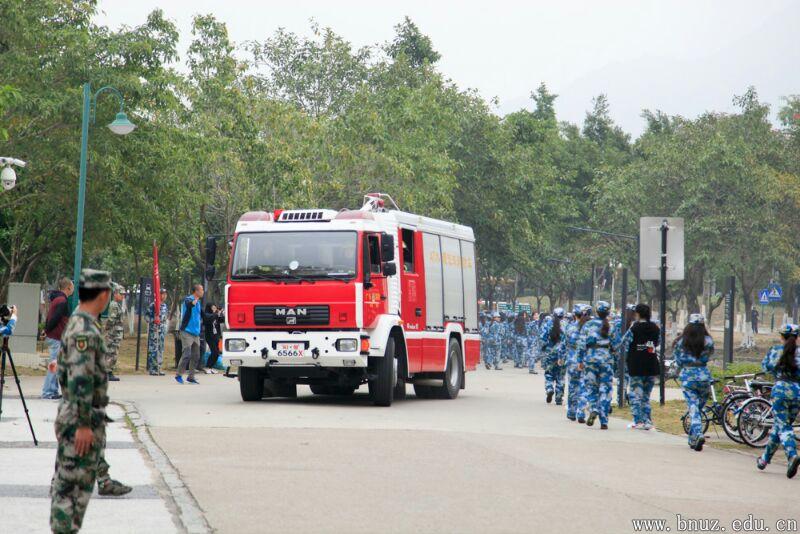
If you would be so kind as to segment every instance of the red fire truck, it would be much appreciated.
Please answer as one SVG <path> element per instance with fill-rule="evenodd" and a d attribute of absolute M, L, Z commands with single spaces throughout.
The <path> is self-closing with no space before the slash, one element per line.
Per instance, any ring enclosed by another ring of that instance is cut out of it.
<path fill-rule="evenodd" d="M 366 382 L 375 405 L 386 406 L 405 395 L 407 383 L 413 384 L 417 397 L 453 399 L 465 385 L 465 372 L 477 368 L 480 350 L 478 319 L 474 233 L 469 227 L 399 211 L 388 195 L 371 193 L 360 210 L 303 209 L 245 213 L 237 224 L 225 293 L 227 330 L 223 336 L 223 361 L 226 366 L 237 367 L 242 400 L 253 401 L 268 397 L 295 397 L 297 384 L 309 384 L 313 393 L 323 395 L 349 395 Z"/>

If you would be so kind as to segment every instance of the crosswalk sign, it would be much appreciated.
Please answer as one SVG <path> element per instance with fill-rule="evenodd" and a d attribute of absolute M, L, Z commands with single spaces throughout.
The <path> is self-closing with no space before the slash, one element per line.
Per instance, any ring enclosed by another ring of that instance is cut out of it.
<path fill-rule="evenodd" d="M 769 290 L 765 289 L 759 292 L 759 303 L 763 305 L 765 304 L 769 304 L 770 301 L 769 296 Z"/>
<path fill-rule="evenodd" d="M 776 284 L 770 284 L 769 288 L 768 286 L 769 292 L 768 297 L 770 302 L 782 302 L 782 289 L 780 285 Z"/>

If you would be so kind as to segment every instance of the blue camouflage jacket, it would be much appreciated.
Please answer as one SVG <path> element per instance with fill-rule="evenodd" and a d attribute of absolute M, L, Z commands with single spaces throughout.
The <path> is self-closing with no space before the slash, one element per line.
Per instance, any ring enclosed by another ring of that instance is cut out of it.
<path fill-rule="evenodd" d="M 502 343 L 504 338 L 504 334 L 505 328 L 501 322 L 495 321 L 493 320 L 488 328 L 486 337 L 487 345 L 494 348 L 498 348 Z"/>
<path fill-rule="evenodd" d="M 793 376 L 787 376 L 781 371 L 777 367 L 783 353 L 783 345 L 775 345 L 769 349 L 761 364 L 763 370 L 774 375 L 777 380 L 786 380 L 794 382 L 800 381 L 800 350 L 795 352 L 795 359 L 798 369 Z"/>
<path fill-rule="evenodd" d="M 577 365 L 578 346 L 580 335 L 580 326 L 577 320 L 569 322 L 565 329 L 567 356 L 566 361 L 568 365 L 572 366 Z"/>
<path fill-rule="evenodd" d="M 602 334 L 603 321 L 597 317 L 593 317 L 583 325 L 580 331 L 576 359 L 578 364 L 594 363 L 601 362 L 612 363 L 611 348 L 611 341 L 609 337 L 604 337 Z"/>
<path fill-rule="evenodd" d="M 674 349 L 673 356 L 676 365 L 681 369 L 680 374 L 680 379 L 682 384 L 693 382 L 709 382 L 713 379 L 711 373 L 707 367 L 707 364 L 714 352 L 714 341 L 710 336 L 706 336 L 703 350 L 699 356 L 695 356 L 683 348 L 683 340 L 679 340 Z"/>
<path fill-rule="evenodd" d="M 559 338 L 554 344 L 550 338 L 550 334 L 553 328 L 555 319 L 552 316 L 547 318 L 544 324 L 542 325 L 539 337 L 541 344 L 541 349 L 545 352 L 547 360 L 557 359 L 562 360 L 566 360 L 566 348 L 565 344 L 566 338 L 564 329 L 562 328 Z"/>

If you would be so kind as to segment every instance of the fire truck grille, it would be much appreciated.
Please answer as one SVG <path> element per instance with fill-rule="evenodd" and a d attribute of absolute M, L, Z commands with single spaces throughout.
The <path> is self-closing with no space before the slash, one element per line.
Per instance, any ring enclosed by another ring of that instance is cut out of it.
<path fill-rule="evenodd" d="M 254 321 L 257 326 L 277 326 L 324 325 L 329 324 L 330 318 L 329 306 L 325 305 L 312 305 L 306 306 L 301 305 L 297 306 L 254 306 Z"/>

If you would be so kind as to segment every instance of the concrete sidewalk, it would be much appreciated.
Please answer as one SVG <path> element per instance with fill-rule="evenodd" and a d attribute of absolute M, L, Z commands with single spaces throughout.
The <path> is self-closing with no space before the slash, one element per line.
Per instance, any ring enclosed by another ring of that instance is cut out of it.
<path fill-rule="evenodd" d="M 0 424 L 0 532 L 19 533 L 49 533 L 50 501 L 49 492 L 56 452 L 54 425 L 58 402 L 27 397 L 29 392 L 26 387 L 26 401 L 39 446 L 34 446 L 22 404 L 13 381 L 7 379 Z M 133 486 L 134 490 L 124 497 L 99 497 L 96 491 L 89 504 L 81 533 L 172 533 L 185 531 L 175 513 L 175 508 L 158 472 L 154 468 L 141 447 L 124 422 L 125 413 L 119 405 L 109 405 L 108 414 L 116 422 L 108 424 L 106 458 L 110 465 L 112 478 Z"/>

